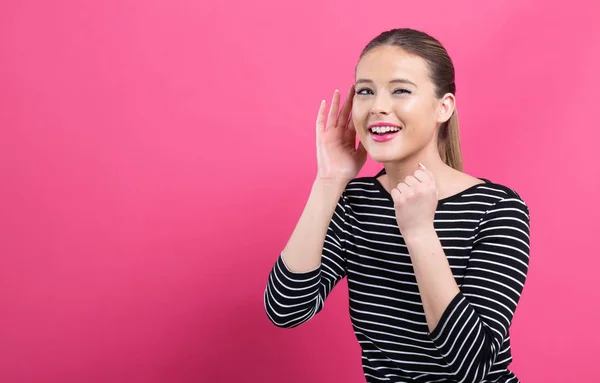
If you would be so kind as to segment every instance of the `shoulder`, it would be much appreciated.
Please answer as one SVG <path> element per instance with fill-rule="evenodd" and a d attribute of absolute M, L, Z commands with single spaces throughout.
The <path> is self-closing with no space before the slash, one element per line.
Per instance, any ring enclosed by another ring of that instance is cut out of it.
<path fill-rule="evenodd" d="M 342 203 L 347 207 L 351 207 L 370 210 L 375 209 L 387 209 L 392 200 L 390 195 L 385 190 L 375 176 L 363 176 L 361 177 L 356 177 L 347 183 L 343 191 L 340 201 Z"/>
<path fill-rule="evenodd" d="M 488 178 L 482 177 L 478 177 L 476 178 L 485 182 L 476 185 L 476 188 L 482 193 L 487 194 L 494 198 L 495 200 L 499 201 L 507 199 L 512 199 L 519 200 L 525 204 L 525 200 L 517 190 L 511 185 L 504 183 L 497 182 Z"/>
<path fill-rule="evenodd" d="M 357 177 L 348 182 L 344 190 L 344 195 L 348 197 L 356 195 L 371 195 L 377 193 L 381 191 L 378 185 L 379 183 L 375 176 L 363 176 L 361 177 Z"/>
<path fill-rule="evenodd" d="M 495 182 L 491 180 L 484 178 L 480 178 L 486 181 L 486 183 L 482 185 L 494 190 L 497 191 L 506 198 L 515 198 L 523 200 L 517 190 L 510 185 L 502 183 Z"/>
<path fill-rule="evenodd" d="M 512 186 L 507 184 L 495 182 L 485 178 L 480 178 L 486 181 L 486 183 L 479 185 L 479 189 L 487 194 L 493 196 L 494 201 L 489 207 L 482 221 L 494 219 L 497 220 L 503 218 L 519 220 L 529 225 L 530 213 L 528 204 L 518 191 Z"/>
<path fill-rule="evenodd" d="M 500 200 L 512 199 L 521 201 L 521 202 L 525 203 L 525 199 L 521 195 L 513 186 L 507 184 L 495 182 L 491 180 L 484 178 L 480 179 L 487 181 L 483 184 L 481 184 L 481 187 L 490 191 L 494 192 Z"/>

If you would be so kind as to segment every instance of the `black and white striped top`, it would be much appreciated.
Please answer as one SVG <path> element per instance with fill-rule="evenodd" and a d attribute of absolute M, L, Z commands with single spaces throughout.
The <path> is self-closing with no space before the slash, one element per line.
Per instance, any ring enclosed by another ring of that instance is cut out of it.
<path fill-rule="evenodd" d="M 436 211 L 434 225 L 460 290 L 445 311 L 433 332 L 429 332 L 410 257 L 397 225 L 391 196 L 376 179 L 383 171 L 373 177 L 358 177 L 348 184 L 337 205 L 326 235 L 320 268 L 304 273 L 290 272 L 280 255 L 270 272 L 264 296 L 265 310 L 271 321 L 279 327 L 291 328 L 306 322 L 321 310 L 329 293 L 342 278 L 347 277 L 351 320 L 354 331 L 362 349 L 362 363 L 367 382 L 518 382 L 517 377 L 507 368 L 512 361 L 509 328 L 526 279 L 529 262 L 529 209 L 517 193 L 508 187 L 483 179 L 486 183 L 476 185 L 453 196 L 440 200 Z"/>

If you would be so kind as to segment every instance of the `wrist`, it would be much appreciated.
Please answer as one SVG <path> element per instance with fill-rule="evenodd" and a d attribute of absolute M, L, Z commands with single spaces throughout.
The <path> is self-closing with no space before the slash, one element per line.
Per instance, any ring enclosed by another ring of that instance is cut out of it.
<path fill-rule="evenodd" d="M 407 245 L 415 244 L 416 245 L 424 243 L 428 243 L 432 240 L 438 239 L 437 233 L 434 228 L 433 224 L 425 226 L 415 227 L 409 229 L 405 229 L 402 233 L 404 240 Z"/>
<path fill-rule="evenodd" d="M 341 195 L 349 181 L 342 180 L 336 179 L 326 179 L 317 177 L 313 183 L 313 188 L 317 188 L 321 190 L 325 190 L 330 191 L 337 192 Z"/>
<path fill-rule="evenodd" d="M 335 207 L 343 193 L 345 189 L 346 185 L 342 182 L 332 180 L 328 180 L 316 179 L 312 185 L 311 194 L 311 199 L 318 200 L 321 205 L 327 210 L 331 207 Z"/>

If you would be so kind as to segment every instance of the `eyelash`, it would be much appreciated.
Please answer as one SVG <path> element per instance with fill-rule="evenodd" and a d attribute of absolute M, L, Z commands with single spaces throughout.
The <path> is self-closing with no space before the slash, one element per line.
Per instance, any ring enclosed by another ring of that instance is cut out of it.
<path fill-rule="evenodd" d="M 362 93 L 360 92 L 366 91 L 370 91 L 372 95 L 372 90 L 368 88 L 363 88 L 356 91 L 357 96 L 358 95 L 367 95 Z M 409 94 L 413 93 L 409 90 L 402 88 L 398 88 L 400 89 L 395 89 L 393 93 L 394 93 L 397 91 L 403 91 L 401 92 L 405 94 Z"/>

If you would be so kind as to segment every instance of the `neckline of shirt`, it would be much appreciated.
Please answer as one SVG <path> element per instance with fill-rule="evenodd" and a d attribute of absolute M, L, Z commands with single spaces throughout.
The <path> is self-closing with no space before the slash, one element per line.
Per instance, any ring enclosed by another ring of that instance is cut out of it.
<path fill-rule="evenodd" d="M 494 183 L 486 178 L 475 177 L 480 180 L 484 183 L 479 183 L 471 186 L 459 192 L 444 198 L 438 200 L 438 207 L 445 203 L 453 200 L 459 198 L 465 194 L 470 192 L 482 186 L 488 186 Z M 385 188 L 377 178 L 385 173 L 385 169 L 383 169 L 374 176 L 368 177 L 373 184 L 380 193 L 390 201 L 393 202 L 393 199 L 391 195 Z"/>

